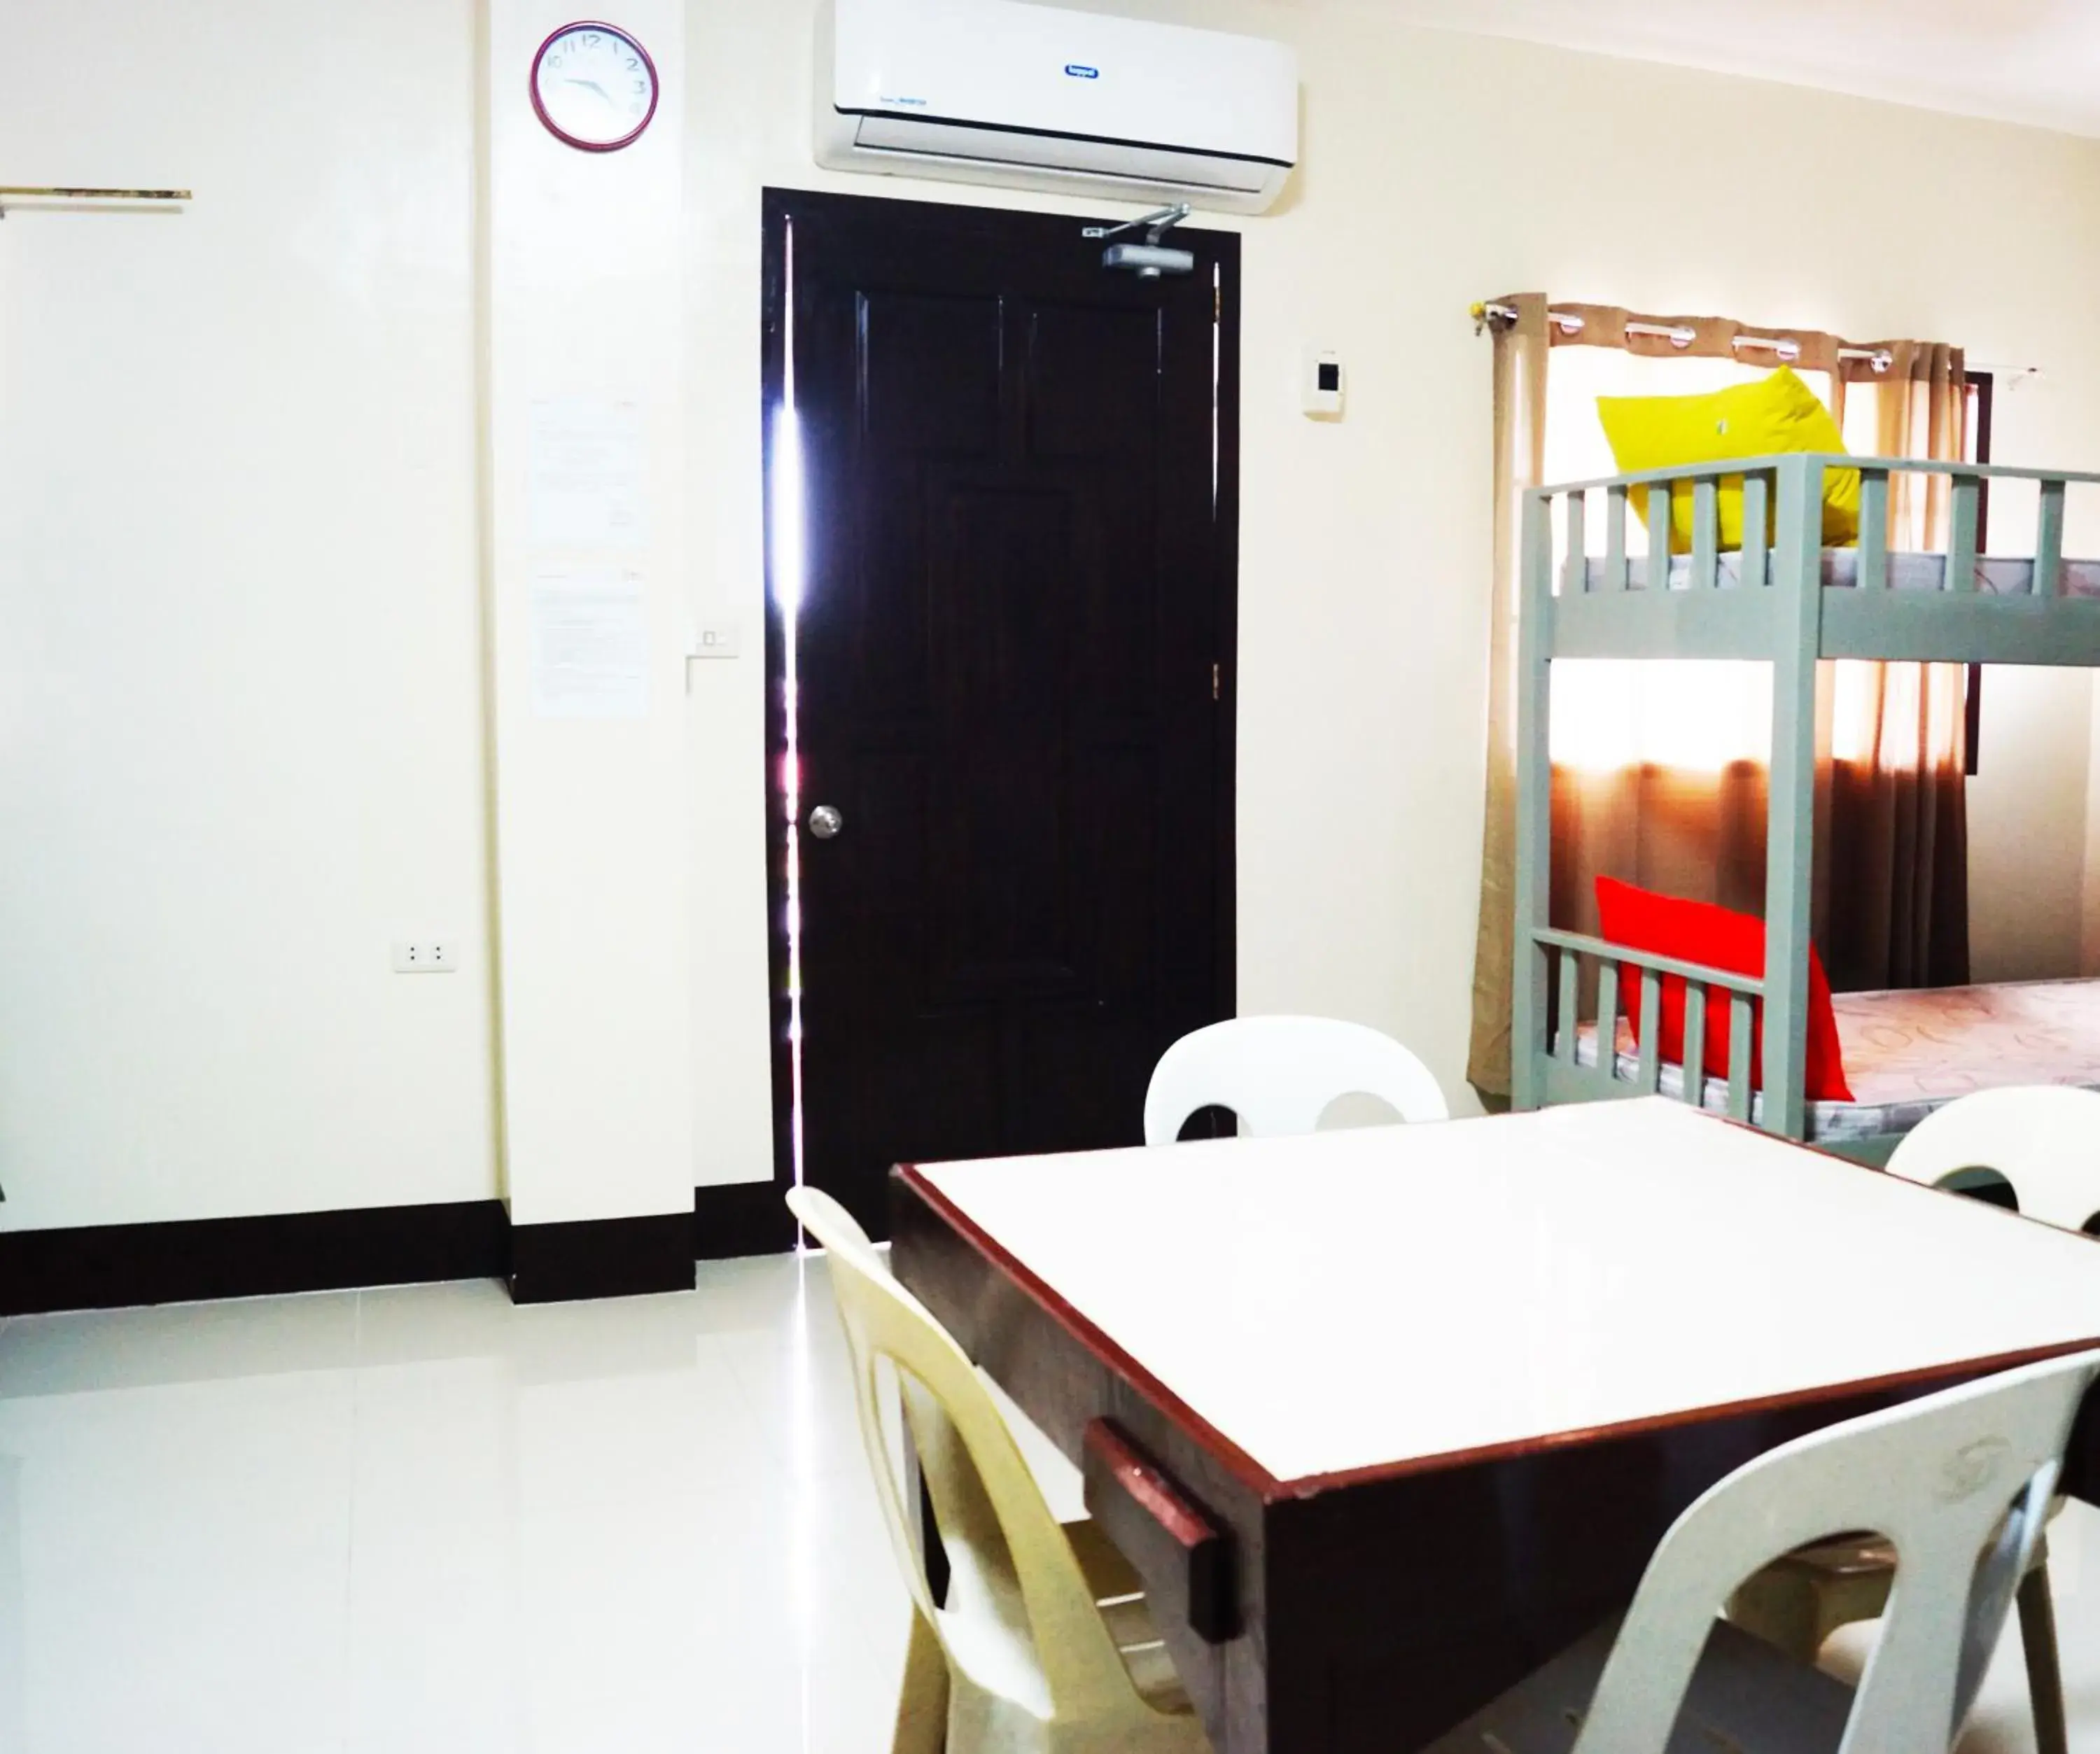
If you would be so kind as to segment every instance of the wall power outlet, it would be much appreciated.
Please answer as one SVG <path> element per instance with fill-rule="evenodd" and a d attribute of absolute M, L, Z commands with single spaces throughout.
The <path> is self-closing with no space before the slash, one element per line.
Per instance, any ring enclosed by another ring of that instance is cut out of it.
<path fill-rule="evenodd" d="M 392 946 L 392 968 L 398 973 L 444 973 L 454 972 L 457 965 L 457 950 L 453 940 L 435 938 L 423 938 L 395 941 Z"/>

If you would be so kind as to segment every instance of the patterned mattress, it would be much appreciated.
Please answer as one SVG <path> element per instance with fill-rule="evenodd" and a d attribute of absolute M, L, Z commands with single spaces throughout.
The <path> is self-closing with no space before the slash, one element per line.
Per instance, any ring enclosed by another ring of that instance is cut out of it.
<path fill-rule="evenodd" d="M 1943 553 L 1893 553 L 1888 555 L 1891 588 L 1907 590 L 1939 591 L 1946 588 L 1947 557 Z M 1977 562 L 1977 588 L 1989 594 L 2021 595 L 2031 592 L 2034 563 L 2030 557 L 1981 557 Z M 2100 561 L 2066 559 L 2062 562 L 2062 589 L 2069 597 L 2100 597 Z M 1828 587 L 1855 587 L 1858 579 L 1858 549 L 1825 549 L 1822 553 L 1822 583 Z M 1740 584 L 1742 553 L 1737 549 L 1718 555 L 1718 583 L 1724 588 Z M 1688 588 L 1691 556 L 1680 553 L 1671 557 L 1668 586 L 1675 591 Z M 1635 588 L 1646 587 L 1648 560 L 1638 556 L 1628 559 L 1629 584 Z M 1587 577 L 1592 588 L 1602 587 L 1606 564 L 1602 557 L 1590 557 Z"/>
<path fill-rule="evenodd" d="M 1833 1007 L 1852 1103 L 1817 1102 L 1809 1104 L 1808 1138 L 1824 1144 L 1838 1144 L 1907 1131 L 1936 1108 L 1972 1090 L 2014 1084 L 2063 1084 L 2100 1089 L 2100 980 L 2071 980 L 1836 994 Z M 1618 1075 L 1630 1080 L 1639 1068 L 1630 1022 L 1622 1017 L 1619 1029 Z M 1727 1082 L 1709 1077 L 1701 1106 L 1711 1112 L 1727 1113 Z M 1579 1064 L 1595 1064 L 1595 1025 L 1582 1025 L 1576 1049 Z M 1685 1093 L 1682 1067 L 1665 1065 L 1660 1083 L 1664 1094 L 1683 1100 Z M 1754 1117 L 1762 1114 L 1762 1096 L 1754 1104 Z"/>

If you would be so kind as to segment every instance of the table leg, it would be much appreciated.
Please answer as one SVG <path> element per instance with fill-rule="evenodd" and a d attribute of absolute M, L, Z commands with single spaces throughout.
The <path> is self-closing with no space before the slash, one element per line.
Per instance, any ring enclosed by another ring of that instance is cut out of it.
<path fill-rule="evenodd" d="M 2039 1754 L 2067 1754 L 2068 1741 L 2053 1603 L 2046 1561 L 2029 1569 L 2018 1587 L 2018 1605 L 2020 1630 Z"/>

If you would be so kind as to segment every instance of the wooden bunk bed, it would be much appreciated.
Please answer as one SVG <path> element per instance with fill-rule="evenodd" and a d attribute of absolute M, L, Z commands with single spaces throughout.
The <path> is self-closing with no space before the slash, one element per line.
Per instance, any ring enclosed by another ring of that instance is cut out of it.
<path fill-rule="evenodd" d="M 1939 1102 L 1988 1082 L 2100 1082 L 2100 982 L 2067 982 L 1906 994 L 1838 995 L 1839 1016 L 1899 1018 L 1906 1004 L 1937 1004 L 1955 1018 L 1998 1019 L 1999 1046 L 1974 1049 L 1996 1069 L 1962 1063 L 1961 1029 L 1927 1029 L 1939 1055 L 1906 1065 L 1899 1100 L 1884 1100 L 1853 1064 L 1855 1104 L 1810 1103 L 1804 1095 L 1817 754 L 1817 664 L 1838 659 L 2100 667 L 2100 565 L 2062 556 L 2067 490 L 2100 483 L 2100 475 L 1911 460 L 1797 454 L 1658 470 L 1527 491 L 1520 563 L 1516 938 L 1512 1051 L 1515 1107 L 1670 1095 L 1864 1161 L 1884 1162 L 1899 1137 Z M 1763 660 L 1773 667 L 1764 967 L 1760 976 L 1732 973 L 1554 928 L 1550 914 L 1551 665 L 1573 659 Z M 1892 553 L 1887 539 L 1890 478 L 1903 473 L 1949 477 L 1951 535 L 1943 554 Z M 1977 536 L 1982 485 L 1990 478 L 2037 483 L 2037 529 L 2032 559 L 1979 556 Z M 1654 564 L 1626 550 L 1629 500 L 1644 494 L 1650 531 L 1668 531 L 1672 484 L 1692 498 L 1692 550 Z M 2036 1007 L 2055 1018 L 2076 1061 L 2009 1071 L 2002 1029 Z M 1860 469 L 1860 544 L 1855 550 L 1822 546 L 1825 468 Z M 1663 1061 L 1661 987 L 1665 976 L 1686 981 L 1683 1064 Z M 1720 483 L 1743 478 L 1744 544 L 1724 553 L 1718 543 Z M 1710 1006 L 1729 1007 L 1729 1065 L 1705 1066 L 1706 1018 Z M 1762 1089 L 1752 1089 L 1752 1016 L 1762 1003 Z M 1601 557 L 1588 553 L 1599 502 L 1604 522 Z"/>

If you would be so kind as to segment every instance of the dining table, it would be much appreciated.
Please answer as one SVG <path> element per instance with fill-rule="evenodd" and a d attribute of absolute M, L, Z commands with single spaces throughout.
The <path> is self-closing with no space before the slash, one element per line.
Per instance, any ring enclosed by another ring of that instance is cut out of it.
<path fill-rule="evenodd" d="M 2027 1362 L 2100 1345 L 2100 1254 L 2093 1240 L 1655 1097 L 1433 1123 L 898 1167 L 889 1179 L 893 1271 L 1083 1474 L 1087 1509 L 1141 1576 L 1158 1630 L 1218 1754 L 1396 1754 L 1426 1746 L 1629 1602 L 1660 1536 L 1700 1494 L 1756 1455 L 1820 1427 Z M 2100 1502 L 2100 1418 L 2089 1402 L 2075 1426 L 2062 1489 Z"/>

